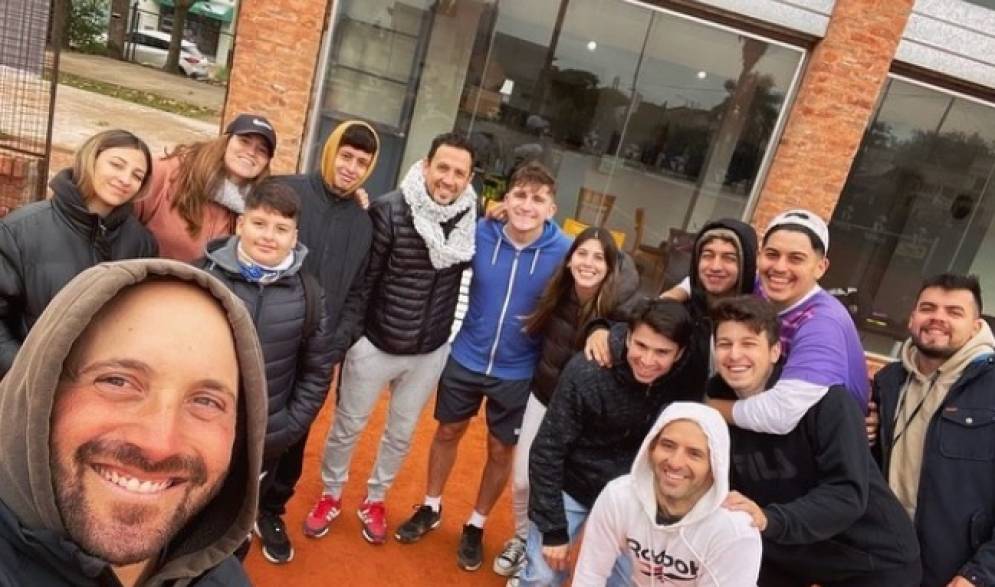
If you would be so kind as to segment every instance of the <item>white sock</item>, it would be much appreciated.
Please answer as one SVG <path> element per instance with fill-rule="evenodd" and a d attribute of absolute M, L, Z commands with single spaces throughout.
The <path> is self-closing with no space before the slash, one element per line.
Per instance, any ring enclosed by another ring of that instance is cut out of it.
<path fill-rule="evenodd" d="M 426 495 L 424 500 L 424 504 L 432 508 L 433 512 L 439 513 L 441 506 L 441 496 L 430 496 Z"/>
<path fill-rule="evenodd" d="M 479 513 L 478 511 L 474 510 L 471 515 L 467 524 L 483 529 L 487 516 Z"/>

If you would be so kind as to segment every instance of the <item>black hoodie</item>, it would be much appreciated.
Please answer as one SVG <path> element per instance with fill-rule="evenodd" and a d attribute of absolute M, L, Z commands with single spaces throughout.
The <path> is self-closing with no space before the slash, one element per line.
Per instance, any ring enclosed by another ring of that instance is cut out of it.
<path fill-rule="evenodd" d="M 739 277 L 735 295 L 753 294 L 756 281 L 758 241 L 755 230 L 748 224 L 738 220 L 725 218 L 707 223 L 700 230 L 694 244 L 689 274 L 691 294 L 687 307 L 695 323 L 692 344 L 699 356 L 708 359 L 711 355 L 712 322 L 709 316 L 708 295 L 701 285 L 698 273 L 699 258 L 704 239 L 709 236 L 709 232 L 717 229 L 730 231 L 738 237 L 740 254 Z"/>
<path fill-rule="evenodd" d="M 529 517 L 544 535 L 544 543 L 556 545 L 568 543 L 567 524 L 562 495 L 563 491 L 589 509 L 606 484 L 631 469 L 633 460 L 645 437 L 664 408 L 674 401 L 702 401 L 704 382 L 703 371 L 691 368 L 688 351 L 684 353 L 669 372 L 649 385 L 637 382 L 626 358 L 627 323 L 612 326 L 609 342 L 613 357 L 613 367 L 602 368 L 579 353 L 564 367 L 545 416 L 530 450 L 529 472 L 530 488 Z"/>
<path fill-rule="evenodd" d="M 84 270 L 101 262 L 157 256 L 156 240 L 132 214 L 130 204 L 120 205 L 104 217 L 90 212 L 72 178 L 71 169 L 64 169 L 49 182 L 55 195 L 49 200 L 24 206 L 0 221 L 0 379 L 9 370 L 22 341 L 49 302 L 67 282 Z"/>

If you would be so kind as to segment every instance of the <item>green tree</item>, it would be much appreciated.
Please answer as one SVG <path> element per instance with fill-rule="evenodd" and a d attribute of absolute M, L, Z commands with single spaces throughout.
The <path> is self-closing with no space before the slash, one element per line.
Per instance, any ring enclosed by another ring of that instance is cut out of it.
<path fill-rule="evenodd" d="M 69 45 L 83 52 L 96 53 L 102 53 L 104 49 L 103 35 L 107 32 L 109 12 L 109 0 L 71 0 L 69 18 L 67 24 L 67 34 Z"/>

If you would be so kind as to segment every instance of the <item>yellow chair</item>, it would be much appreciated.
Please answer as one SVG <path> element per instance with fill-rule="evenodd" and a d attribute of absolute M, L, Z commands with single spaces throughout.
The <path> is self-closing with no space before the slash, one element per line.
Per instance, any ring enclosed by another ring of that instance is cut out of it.
<path fill-rule="evenodd" d="M 573 218 L 566 218 L 561 227 L 564 233 L 571 237 L 575 237 L 590 226 Z M 609 230 L 610 233 L 618 248 L 622 249 L 626 236 L 623 231 Z"/>

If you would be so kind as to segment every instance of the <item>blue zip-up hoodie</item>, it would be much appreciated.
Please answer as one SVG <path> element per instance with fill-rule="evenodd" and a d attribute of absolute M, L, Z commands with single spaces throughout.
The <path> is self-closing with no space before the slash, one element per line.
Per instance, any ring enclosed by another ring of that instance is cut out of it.
<path fill-rule="evenodd" d="M 552 221 L 546 221 L 542 234 L 536 241 L 520 250 L 504 235 L 504 223 L 486 219 L 478 222 L 476 229 L 476 252 L 472 261 L 473 276 L 471 281 L 469 307 L 462 326 L 453 343 L 451 357 L 468 370 L 506 380 L 531 379 L 539 356 L 541 339 L 524 333 L 524 318 L 534 311 L 538 299 L 565 256 L 572 242 Z"/>

